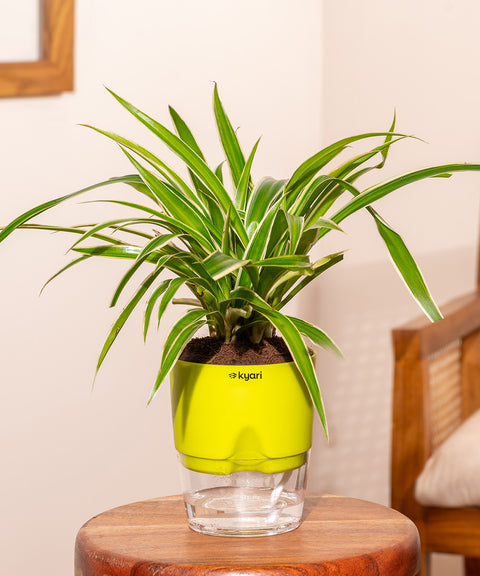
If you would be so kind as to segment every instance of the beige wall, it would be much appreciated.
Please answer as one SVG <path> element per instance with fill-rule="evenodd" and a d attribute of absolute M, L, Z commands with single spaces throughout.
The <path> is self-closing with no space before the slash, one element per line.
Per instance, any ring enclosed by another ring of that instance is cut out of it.
<path fill-rule="evenodd" d="M 78 0 L 77 5 L 76 58 L 76 91 L 56 97 L 0 100 L 1 223 L 5 223 L 30 206 L 108 177 L 131 171 L 118 148 L 77 124 L 87 122 L 152 142 L 148 132 L 138 128 L 102 87 L 106 84 L 167 123 L 167 104 L 173 104 L 191 123 L 213 164 L 221 160 L 211 111 L 212 81 L 218 81 L 221 95 L 247 149 L 262 135 L 255 173 L 285 176 L 307 155 L 316 151 L 320 136 L 321 94 L 321 10 L 317 1 L 306 0 L 298 10 L 285 0 L 212 1 Z M 121 335 L 91 391 L 96 358 L 115 314 L 106 307 L 124 267 L 114 261 L 95 264 L 65 274 L 38 298 L 42 283 L 65 262 L 69 238 L 25 232 L 1 245 L 0 400 L 1 465 L 0 534 L 2 573 L 26 576 L 34 569 L 39 576 L 64 576 L 71 573 L 74 535 L 83 522 L 99 511 L 130 501 L 179 492 L 176 460 L 171 439 L 168 386 L 148 409 L 145 405 L 158 367 L 162 334 L 143 346 L 139 313 Z M 67 221 L 89 221 L 100 208 L 89 206 L 81 208 L 75 203 L 57 213 Z"/>
<path fill-rule="evenodd" d="M 283 177 L 323 143 L 359 131 L 387 128 L 396 106 L 400 130 L 428 139 L 429 145 L 413 142 L 399 145 L 387 175 L 433 162 L 478 160 L 478 37 L 474 28 L 480 9 L 473 1 L 324 0 L 231 2 L 226 0 L 159 2 L 112 0 L 78 0 L 77 9 L 76 92 L 56 97 L 0 100 L 0 156 L 2 164 L 0 223 L 6 222 L 28 207 L 92 182 L 130 170 L 114 146 L 75 124 L 86 122 L 138 137 L 144 134 L 101 88 L 104 83 L 166 122 L 169 102 L 189 120 L 213 161 L 220 160 L 211 115 L 211 80 L 219 81 L 222 96 L 247 148 L 262 134 L 255 173 Z M 139 314 L 121 336 L 90 392 L 96 358 L 115 313 L 106 309 L 115 283 L 124 269 L 115 262 L 95 263 L 69 272 L 36 298 L 42 283 L 66 261 L 67 242 L 59 237 L 25 232 L 1 245 L 0 418 L 2 461 L 0 547 L 4 572 L 26 576 L 34 565 L 38 575 L 62 576 L 71 570 L 73 538 L 80 524 L 99 511 L 125 502 L 179 491 L 170 427 L 167 387 L 148 410 L 144 405 L 158 364 L 161 336 L 142 346 Z M 388 503 L 388 478 L 391 360 L 388 334 L 392 326 L 418 313 L 392 269 L 367 217 L 352 218 L 343 245 L 351 248 L 346 261 L 309 292 L 298 304 L 300 314 L 324 326 L 344 350 L 348 360 L 341 362 L 321 353 L 319 365 L 333 435 L 329 448 L 317 432 L 310 479 L 311 491 L 326 490 Z M 419 185 L 379 204 L 379 211 L 401 231 L 422 264 L 433 291 L 440 301 L 473 286 L 473 268 L 478 212 L 478 181 L 473 176 L 461 176 Z M 58 210 L 58 216 L 73 222 L 78 205 Z M 85 206 L 85 221 L 98 209 Z M 58 560 L 54 567 L 50 562 L 52 548 Z"/>
<path fill-rule="evenodd" d="M 324 4 L 323 69 L 323 140 L 328 142 L 351 133 L 388 128 L 395 107 L 398 130 L 427 140 L 428 144 L 413 141 L 399 144 L 392 150 L 390 165 L 382 175 L 372 176 L 380 180 L 433 163 L 478 161 L 480 148 L 480 118 L 479 111 L 480 71 L 476 63 L 480 42 L 476 26 L 480 13 L 480 5 L 472 0 L 408 0 L 401 2 L 386 0 L 326 0 Z M 344 350 L 347 360 L 340 362 L 327 356 L 322 360 L 321 370 L 333 438 L 328 448 L 319 441 L 313 455 L 312 481 L 326 489 L 387 503 L 389 499 L 389 478 L 391 379 L 390 328 L 419 313 L 393 270 L 373 224 L 366 215 L 353 218 L 345 228 L 349 235 L 347 242 L 351 249 L 344 263 L 321 281 L 303 311 L 307 314 L 317 304 L 312 317 L 327 329 Z M 480 184 L 478 175 L 459 175 L 446 180 L 437 179 L 417 184 L 378 203 L 377 209 L 401 234 L 420 263 L 433 294 L 441 302 L 474 287 L 475 247 L 477 240 Z M 457 558 L 435 558 L 435 576 L 460 574 L 460 564 Z"/>
<path fill-rule="evenodd" d="M 386 129 L 396 108 L 398 131 L 424 138 L 429 144 L 413 140 L 398 143 L 392 148 L 387 166 L 382 173 L 368 175 L 367 183 L 380 181 L 408 170 L 446 162 L 478 161 L 480 145 L 478 102 L 480 72 L 474 64 L 480 45 L 473 22 L 480 14 L 480 6 L 472 1 L 454 2 L 412 1 L 398 3 L 385 0 L 328 0 L 324 3 L 323 84 L 323 139 L 325 143 L 352 133 Z M 321 324 L 328 324 L 332 335 L 345 350 L 347 360 L 343 364 L 326 357 L 325 366 L 332 364 L 332 372 L 326 379 L 326 393 L 335 395 L 330 404 L 331 424 L 338 432 L 332 444 L 351 436 L 360 443 L 348 411 L 357 411 L 354 421 L 364 439 L 365 448 L 382 444 L 385 457 L 388 451 L 390 347 L 389 332 L 391 326 L 419 313 L 390 264 L 385 248 L 369 215 L 365 213 L 345 222 L 346 238 L 341 241 L 351 249 L 342 264 L 324 276 L 310 296 L 317 304 L 315 319 Z M 480 180 L 478 174 L 459 174 L 447 179 L 430 179 L 400 190 L 377 203 L 376 208 L 402 235 L 419 262 L 434 296 L 440 302 L 474 286 L 475 246 L 477 239 Z M 374 479 L 359 482 L 357 473 L 346 474 L 339 480 L 344 490 L 384 501 L 389 499 L 385 458 L 379 458 Z M 363 467 L 364 454 L 353 455 L 349 463 Z M 358 412 L 356 389 L 366 404 Z"/>

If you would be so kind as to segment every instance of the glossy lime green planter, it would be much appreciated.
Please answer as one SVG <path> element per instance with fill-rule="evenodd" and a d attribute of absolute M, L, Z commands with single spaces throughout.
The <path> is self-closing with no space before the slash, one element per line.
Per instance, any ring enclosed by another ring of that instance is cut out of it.
<path fill-rule="evenodd" d="M 293 362 L 269 365 L 239 366 L 209 365 L 178 361 L 171 376 L 172 404 L 175 444 L 185 467 L 197 472 L 226 475 L 234 472 L 249 470 L 270 473 L 285 472 L 303 465 L 311 445 L 313 412 L 312 404 L 307 388 Z"/>

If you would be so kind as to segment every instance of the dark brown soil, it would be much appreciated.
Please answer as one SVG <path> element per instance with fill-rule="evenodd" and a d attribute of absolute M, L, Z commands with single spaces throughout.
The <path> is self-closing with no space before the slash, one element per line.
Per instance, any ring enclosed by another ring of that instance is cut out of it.
<path fill-rule="evenodd" d="M 246 340 L 240 340 L 232 342 L 225 342 L 211 337 L 195 338 L 190 341 L 180 356 L 180 360 L 191 362 L 200 363 L 222 365 L 256 365 L 273 364 L 287 362 L 291 362 L 292 358 L 288 349 L 282 338 L 275 336 L 271 338 L 265 339 L 259 344 L 253 344 Z"/>

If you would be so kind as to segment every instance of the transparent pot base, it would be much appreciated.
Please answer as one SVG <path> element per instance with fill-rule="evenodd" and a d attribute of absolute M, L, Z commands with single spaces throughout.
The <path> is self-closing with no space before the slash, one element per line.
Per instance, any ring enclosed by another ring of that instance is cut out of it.
<path fill-rule="evenodd" d="M 247 537 L 280 534 L 297 528 L 301 522 L 304 500 L 305 474 L 306 464 L 299 468 L 282 473 L 270 474 L 254 471 L 243 471 L 221 476 L 199 473 L 184 468 L 184 473 L 190 485 L 184 492 L 184 501 L 190 528 L 198 532 L 209 535 Z"/>

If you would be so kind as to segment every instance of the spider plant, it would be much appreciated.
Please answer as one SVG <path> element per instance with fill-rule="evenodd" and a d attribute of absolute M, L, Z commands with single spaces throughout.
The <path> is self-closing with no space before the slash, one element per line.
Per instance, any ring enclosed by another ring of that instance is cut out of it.
<path fill-rule="evenodd" d="M 90 127 L 118 144 L 135 171 L 128 175 L 112 178 L 37 206 L 18 217 L 0 232 L 0 242 L 19 227 L 65 232 L 78 236 L 70 249 L 78 255 L 46 283 L 73 266 L 94 257 L 130 259 L 131 265 L 114 291 L 110 306 L 115 306 L 125 288 L 140 268 L 145 269 L 145 275 L 122 310 L 107 337 L 97 362 L 97 371 L 132 311 L 146 299 L 143 331 L 145 338 L 155 309 L 157 326 L 170 302 L 188 307 L 166 336 L 159 370 L 150 399 L 154 396 L 188 342 L 201 327 L 207 326 L 211 336 L 227 342 L 243 337 L 256 344 L 278 332 L 283 337 L 300 372 L 306 383 L 327 435 L 325 412 L 316 376 L 305 338 L 324 348 L 340 353 L 338 348 L 325 332 L 305 320 L 285 314 L 282 310 L 287 303 L 316 278 L 343 259 L 343 252 L 330 253 L 312 262 L 308 253 L 326 234 L 340 230 L 341 222 L 362 208 L 368 211 L 396 267 L 414 298 L 432 321 L 440 319 L 441 315 L 430 294 L 414 259 L 401 238 L 370 205 L 392 192 L 422 179 L 449 175 L 459 171 L 480 170 L 479 164 L 450 164 L 421 169 L 361 190 L 357 183 L 362 175 L 384 167 L 390 147 L 408 136 L 395 132 L 395 117 L 389 131 L 365 133 L 342 139 L 321 150 L 306 160 L 286 179 L 264 178 L 254 183 L 251 171 L 259 141 L 245 157 L 215 86 L 213 97 L 214 116 L 232 183 L 230 195 L 224 182 L 223 163 L 214 169 L 210 168 L 194 136 L 180 115 L 171 107 L 172 131 L 113 92 L 113 97 L 183 161 L 187 173 L 181 175 L 153 153 L 140 145 L 115 133 Z M 72 227 L 32 223 L 33 218 L 63 202 L 90 191 L 114 184 L 126 184 L 140 199 L 127 201 L 116 198 L 98 201 L 123 205 L 132 211 L 132 216 Z M 365 152 L 331 168 L 332 163 L 351 143 L 374 142 Z M 192 297 L 175 299 L 176 294 L 185 285 Z M 347 198 L 338 208 L 338 200 Z"/>

